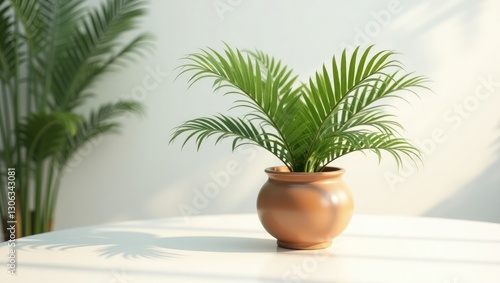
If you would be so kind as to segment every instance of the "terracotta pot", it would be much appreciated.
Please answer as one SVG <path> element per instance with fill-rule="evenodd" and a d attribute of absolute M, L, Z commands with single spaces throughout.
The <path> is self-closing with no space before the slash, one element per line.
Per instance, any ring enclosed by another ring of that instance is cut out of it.
<path fill-rule="evenodd" d="M 263 186 L 259 193 L 257 200 L 258 215 L 263 226 L 277 241 L 278 246 L 291 249 L 322 249 L 330 246 L 333 238 L 338 235 L 348 226 L 354 209 L 353 198 L 347 186 L 342 180 L 342 176 L 345 172 L 342 168 L 328 167 L 322 172 L 309 173 L 299 172 L 289 172 L 288 167 L 272 167 L 265 170 L 268 175 L 268 180 Z"/>

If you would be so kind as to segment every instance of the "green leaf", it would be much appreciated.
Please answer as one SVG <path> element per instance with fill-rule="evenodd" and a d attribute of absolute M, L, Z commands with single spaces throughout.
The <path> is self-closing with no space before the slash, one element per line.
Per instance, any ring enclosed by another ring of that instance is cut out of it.
<path fill-rule="evenodd" d="M 123 118 L 126 114 L 133 114 L 140 117 L 145 116 L 145 111 L 141 104 L 134 101 L 124 100 L 119 102 L 105 104 L 94 110 L 79 124 L 75 135 L 67 136 L 63 147 L 61 150 L 61 155 L 58 161 L 60 166 L 64 166 L 75 153 L 84 145 L 93 139 L 106 134 L 118 133 L 122 125 L 119 118 Z"/>
<path fill-rule="evenodd" d="M 103 2 L 101 6 L 95 8 L 81 17 L 80 25 L 74 27 L 71 31 L 69 39 L 63 42 L 64 46 L 61 51 L 55 59 L 54 74 L 55 80 L 52 89 L 54 93 L 54 109 L 69 110 L 76 108 L 84 101 L 85 90 L 104 74 L 117 66 L 121 66 L 134 61 L 143 55 L 142 51 L 150 49 L 152 36 L 145 33 L 138 35 L 122 47 L 123 43 L 120 37 L 126 31 L 136 28 L 138 24 L 138 18 L 144 15 L 145 11 L 144 6 L 146 2 L 141 0 L 114 0 Z"/>
<path fill-rule="evenodd" d="M 84 119 L 77 115 L 90 98 L 108 93 L 92 93 L 93 84 L 108 72 L 124 67 L 135 61 L 151 49 L 151 35 L 141 32 L 127 35 L 138 27 L 140 17 L 145 15 L 146 0 L 104 0 L 96 7 L 87 6 L 83 0 L 0 0 L 0 156 L 0 168 L 15 167 L 20 177 L 17 188 L 21 196 L 19 200 L 21 221 L 20 234 L 26 235 L 48 229 L 48 224 L 53 211 L 62 173 L 61 169 L 78 148 L 98 135 L 118 131 L 122 125 L 120 118 L 129 113 L 142 114 L 143 110 L 139 102 L 125 101 L 106 104 L 94 110 Z M 30 210 L 33 205 L 36 211 L 32 220 Z M 0 216 L 5 217 L 4 210 Z"/>
<path fill-rule="evenodd" d="M 80 116 L 70 112 L 53 112 L 48 114 L 44 113 L 34 113 L 28 116 L 19 127 L 20 135 L 20 142 L 28 151 L 27 156 L 34 160 L 40 161 L 51 156 L 56 156 L 60 154 L 65 145 L 67 136 L 73 136 L 77 134 L 78 125 L 82 120 Z"/>
<path fill-rule="evenodd" d="M 389 152 L 400 166 L 404 156 L 414 160 L 420 158 L 418 150 L 398 135 L 404 127 L 396 121 L 396 117 L 387 111 L 391 106 L 389 98 L 398 98 L 408 101 L 407 94 L 416 94 L 415 89 L 425 88 L 426 78 L 405 73 L 401 63 L 394 58 L 395 53 L 391 51 L 382 51 L 372 54 L 373 45 L 362 51 L 358 46 L 351 55 L 344 49 L 339 60 L 333 57 L 330 66 L 324 66 L 305 83 L 300 84 L 291 69 L 278 60 L 260 51 L 245 51 L 250 56 L 245 56 L 243 52 L 226 44 L 223 53 L 210 48 L 185 56 L 186 63 L 180 66 L 180 75 L 190 74 L 189 86 L 203 79 L 213 79 L 213 90 L 228 96 L 234 96 L 234 108 L 243 108 L 249 112 L 242 117 L 232 117 L 221 115 L 210 118 L 191 119 L 175 129 L 171 142 L 185 134 L 183 145 L 193 139 L 198 149 L 210 136 L 216 136 L 216 144 L 224 139 L 233 139 L 233 149 L 240 144 L 250 142 L 263 147 L 281 160 L 292 171 L 312 172 L 321 170 L 332 161 L 346 154 L 356 151 L 371 151 L 381 158 L 381 151 Z"/>

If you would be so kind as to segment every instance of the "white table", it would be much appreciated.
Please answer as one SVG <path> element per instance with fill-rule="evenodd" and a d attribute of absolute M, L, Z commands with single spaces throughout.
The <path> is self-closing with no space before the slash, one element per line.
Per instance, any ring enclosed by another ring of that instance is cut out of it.
<path fill-rule="evenodd" d="M 500 283 L 500 224 L 430 218 L 379 216 L 355 216 L 347 230 L 335 240 L 331 248 L 315 251 L 295 251 L 278 248 L 274 240 L 262 228 L 256 215 L 220 215 L 191 217 L 188 222 L 182 218 L 120 223 L 72 229 L 43 234 L 17 240 L 17 276 L 7 274 L 6 262 L 8 250 L 6 243 L 0 244 L 1 263 L 0 282 L 86 282 L 101 283 L 200 282 L 277 282 L 402 283 L 410 282 L 463 283 Z"/>

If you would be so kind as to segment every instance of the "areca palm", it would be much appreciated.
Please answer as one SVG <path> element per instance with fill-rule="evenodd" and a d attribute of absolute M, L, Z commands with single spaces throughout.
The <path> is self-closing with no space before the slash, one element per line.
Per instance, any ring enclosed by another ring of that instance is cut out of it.
<path fill-rule="evenodd" d="M 117 131 L 121 124 L 117 118 L 127 113 L 141 114 L 143 110 L 140 103 L 128 99 L 106 104 L 92 110 L 86 116 L 80 113 L 80 108 L 94 96 L 103 94 L 93 93 L 92 86 L 105 74 L 127 64 L 140 56 L 147 50 L 151 42 L 149 34 L 141 33 L 129 40 L 122 38 L 125 33 L 137 28 L 139 18 L 145 13 L 145 2 L 141 0 L 107 0 L 97 7 L 85 9 L 83 0 L 0 0 L 0 90 L 1 108 L 0 119 L 1 141 L 0 154 L 1 158 L 0 167 L 1 178 L 0 205 L 2 220 L 11 219 L 15 215 L 7 213 L 8 198 L 6 181 L 8 167 L 16 170 L 16 197 L 17 215 L 21 221 L 17 224 L 18 235 L 27 235 L 47 231 L 53 215 L 56 197 L 65 166 L 82 145 L 99 135 Z"/>
<path fill-rule="evenodd" d="M 381 158 L 384 151 L 393 156 L 399 165 L 405 157 L 415 161 L 421 157 L 419 151 L 405 139 L 398 135 L 402 127 L 386 109 L 390 106 L 388 98 L 397 98 L 406 99 L 407 94 L 415 94 L 415 88 L 425 88 L 426 78 L 406 73 L 401 63 L 395 59 L 395 53 L 391 51 L 372 52 L 372 45 L 363 51 L 358 47 L 350 55 L 345 49 L 339 58 L 333 57 L 330 64 L 326 64 L 306 82 L 300 82 L 297 75 L 279 60 L 260 51 L 251 52 L 238 50 L 227 45 L 222 53 L 210 48 L 186 56 L 179 75 L 190 73 L 190 85 L 202 79 L 213 79 L 214 90 L 234 97 L 234 106 L 248 108 L 248 114 L 242 117 L 234 117 L 226 115 L 198 118 L 185 122 L 175 129 L 171 142 L 183 135 L 185 136 L 184 145 L 190 140 L 194 140 L 198 148 L 210 137 L 215 137 L 216 144 L 225 139 L 232 139 L 233 149 L 244 144 L 253 144 L 263 147 L 281 160 L 291 172 L 318 172 L 334 160 L 349 153 L 357 151 L 371 151 Z"/>

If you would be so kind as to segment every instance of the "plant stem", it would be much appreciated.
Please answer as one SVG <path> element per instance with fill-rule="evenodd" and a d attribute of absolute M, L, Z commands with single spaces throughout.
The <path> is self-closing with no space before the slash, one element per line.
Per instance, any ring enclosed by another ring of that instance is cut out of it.
<path fill-rule="evenodd" d="M 7 170 L 7 166 L 5 172 L 5 176 L 3 170 L 3 169 L 0 162 L 0 220 L 1 222 L 4 218 L 6 219 L 8 215 L 7 208 L 7 204 L 8 196 L 7 191 L 8 193 L 7 182 L 7 175 L 8 177 Z"/>
<path fill-rule="evenodd" d="M 31 234 L 31 221 L 30 204 L 29 197 L 30 175 L 30 162 L 26 159 L 24 163 L 25 167 L 25 173 L 21 181 L 20 180 L 20 185 L 18 189 L 20 196 L 20 201 L 18 205 L 21 207 L 21 221 L 22 219 L 21 234 L 24 236 Z M 18 166 L 21 168 L 23 166 Z"/>
<path fill-rule="evenodd" d="M 56 34 L 54 23 L 52 20 L 49 27 L 48 25 L 46 28 L 54 32 L 49 33 L 51 35 L 49 48 L 47 49 L 48 53 L 46 56 L 46 63 L 47 65 L 45 71 L 45 81 L 43 82 L 43 86 L 41 100 L 40 111 L 45 113 L 47 106 L 48 98 L 50 91 L 52 83 L 53 69 L 56 54 L 55 43 L 55 32 Z M 54 14 L 57 14 L 59 2 L 55 1 Z M 55 21 L 56 15 L 52 15 L 54 16 L 53 20 Z"/>
<path fill-rule="evenodd" d="M 44 215 L 43 228 L 42 226 L 43 232 L 49 231 L 50 227 L 51 215 L 51 199 L 53 194 L 54 188 L 53 179 L 54 181 L 54 175 L 57 173 L 54 171 L 56 165 L 54 159 L 51 159 L 49 172 L 47 176 L 47 181 L 45 199 L 43 203 L 44 205 Z"/>
<path fill-rule="evenodd" d="M 2 221 L 2 228 L 4 224 L 2 220 L 7 218 L 8 215 L 7 208 L 8 191 L 7 186 L 7 168 L 9 168 L 12 163 L 10 156 L 11 150 L 9 133 L 14 131 L 10 131 L 9 112 L 10 105 L 8 102 L 8 94 L 6 90 L 6 86 L 4 82 L 0 82 L 2 85 L 2 93 L 0 94 L 1 98 L 2 112 L 5 116 L 0 123 L 0 127 L 2 138 L 2 144 L 3 153 L 1 157 L 2 159 L 0 162 L 0 221 Z M 3 171 L 5 166 L 5 172 Z"/>
<path fill-rule="evenodd" d="M 39 227 L 39 223 L 42 218 L 39 212 L 41 204 L 43 185 L 42 186 L 43 176 L 43 160 L 37 160 L 34 168 L 35 172 L 35 222 L 35 227 L 37 232 Z M 43 127 L 34 139 L 30 147 L 27 151 L 26 156 L 27 154 L 26 163 L 29 167 L 30 162 L 35 158 L 42 158 L 39 156 L 34 156 L 34 152 L 39 141 L 45 131 L 51 127 L 58 122 L 54 121 L 43 126 Z M 26 224 L 24 228 L 28 229 L 25 235 L 31 235 L 31 221 L 30 224 Z M 28 208 L 24 207 L 23 211 L 29 214 L 29 198 L 28 198 L 26 203 L 24 203 Z M 30 176 L 30 168 L 27 168 L 26 175 L 26 180 L 29 180 Z"/>
<path fill-rule="evenodd" d="M 43 212 L 42 198 L 44 186 L 43 185 L 43 174 L 44 164 L 43 160 L 37 160 L 36 165 L 35 173 L 36 171 L 35 184 L 35 196 L 34 225 L 34 229 L 33 233 L 41 233 L 42 224 L 43 218 L 42 212 Z"/>
<path fill-rule="evenodd" d="M 0 96 L 1 98 L 2 111 L 4 118 L 0 124 L 0 128 L 1 132 L 3 145 L 2 148 L 4 150 L 3 161 L 8 168 L 12 163 L 11 157 L 9 153 L 13 152 L 11 151 L 11 141 L 10 134 L 15 132 L 11 130 L 10 117 L 10 109 L 11 105 L 9 102 L 6 84 L 2 81 L 2 92 Z"/>
<path fill-rule="evenodd" d="M 22 153 L 22 149 L 19 145 L 16 149 L 16 154 L 17 168 L 19 179 L 19 186 L 16 188 L 20 195 L 20 201 L 18 204 L 21 208 L 21 217 L 22 221 L 21 226 L 21 234 L 24 235 L 30 232 L 29 194 L 28 190 L 29 182 L 29 163 L 25 159 L 23 163 Z M 20 34 L 19 33 L 19 25 L 15 24 L 14 27 L 14 34 L 15 38 L 14 42 L 15 48 L 14 47 L 15 53 L 14 84 L 13 89 L 13 103 L 12 107 L 14 112 L 14 116 L 13 127 L 16 128 L 20 123 L 20 104 L 19 100 L 20 92 L 20 84 L 19 73 L 20 61 L 19 54 L 20 50 L 19 41 Z M 17 142 L 20 140 L 20 135 L 17 129 L 14 133 Z M 14 16 L 14 22 L 18 23 L 18 17 L 16 13 Z M 24 171 L 26 168 L 26 174 Z"/>
<path fill-rule="evenodd" d="M 49 199 L 49 204 L 47 208 L 48 213 L 47 214 L 48 221 L 53 218 L 54 211 L 55 205 L 57 198 L 61 182 L 62 178 L 62 174 L 58 173 L 54 185 L 53 190 Z M 60 169 L 58 170 L 63 170 L 61 169 Z"/>

